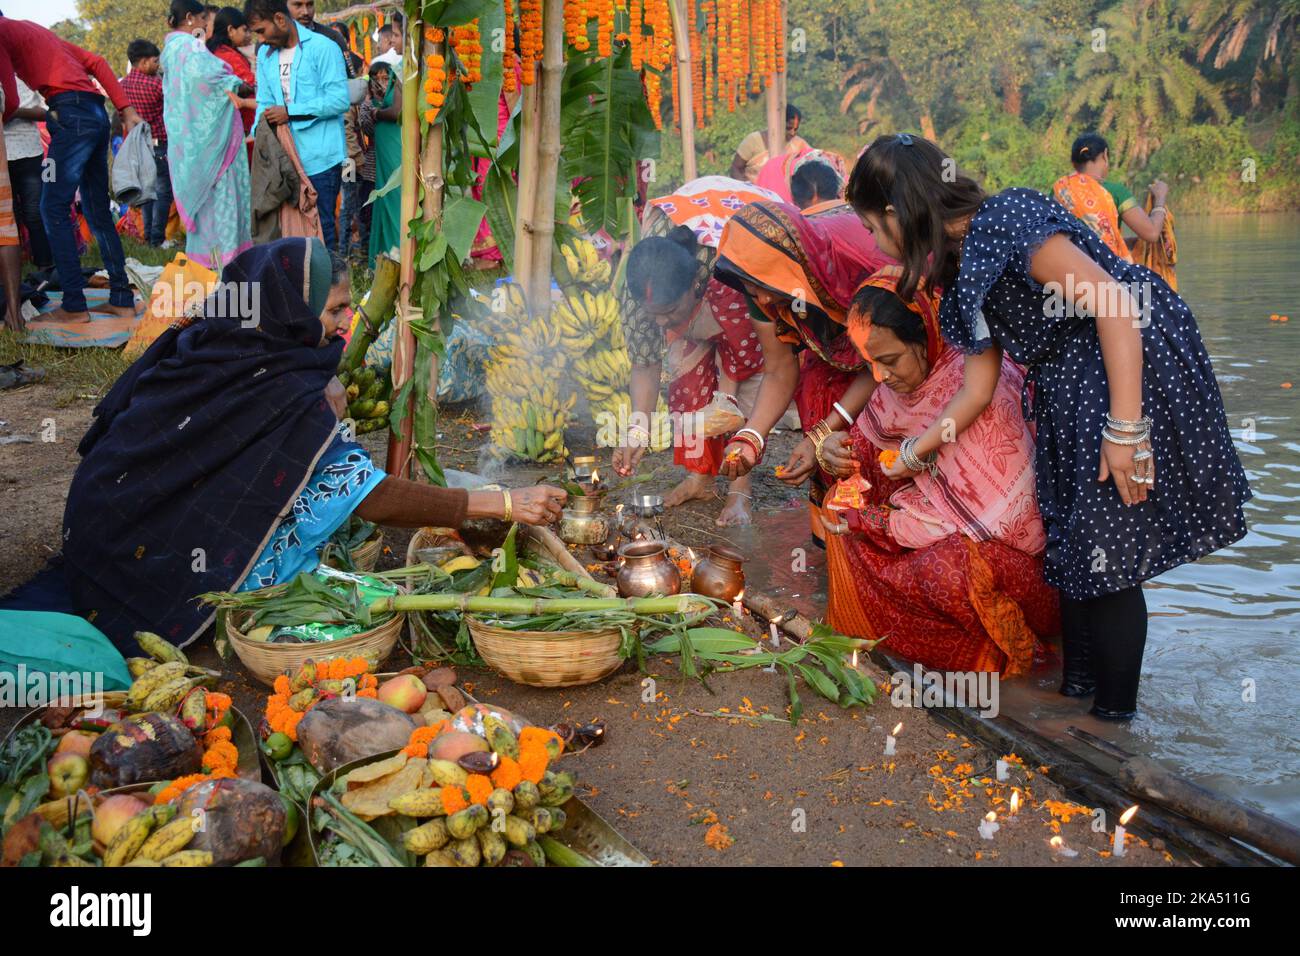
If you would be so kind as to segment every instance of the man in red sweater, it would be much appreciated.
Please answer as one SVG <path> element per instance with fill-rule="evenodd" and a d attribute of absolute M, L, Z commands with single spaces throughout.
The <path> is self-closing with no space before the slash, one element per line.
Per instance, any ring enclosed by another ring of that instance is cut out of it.
<path fill-rule="evenodd" d="M 45 98 L 48 107 L 46 125 L 51 138 L 48 155 L 53 177 L 42 192 L 41 209 L 63 295 L 62 306 L 42 318 L 57 321 L 89 321 L 72 215 L 73 200 L 80 189 L 82 207 L 110 277 L 110 302 L 95 309 L 130 318 L 136 314 L 134 295 L 125 270 L 124 255 L 109 205 L 108 149 L 110 128 L 101 87 L 122 115 L 125 134 L 141 121 L 104 58 L 69 43 L 36 23 L 0 17 L 0 48 L 9 59 L 14 73 Z M 5 99 L 3 119 L 8 120 L 19 104 Z"/>

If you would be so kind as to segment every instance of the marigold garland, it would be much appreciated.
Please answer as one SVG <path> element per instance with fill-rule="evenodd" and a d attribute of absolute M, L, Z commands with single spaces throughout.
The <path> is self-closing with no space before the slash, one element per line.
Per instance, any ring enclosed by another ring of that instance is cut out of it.
<path fill-rule="evenodd" d="M 503 53 L 503 92 L 512 93 L 517 90 L 517 82 L 515 70 L 516 53 L 514 45 L 514 17 L 512 7 L 512 0 L 504 0 L 504 9 L 505 33 Z M 566 16 L 569 9 L 566 4 Z"/>
<path fill-rule="evenodd" d="M 378 679 L 368 671 L 371 665 L 364 657 L 350 658 L 335 658 L 313 663 L 316 669 L 313 686 L 323 680 L 345 680 L 360 677 L 355 686 L 355 696 L 373 698 L 377 696 Z M 273 683 L 274 693 L 268 696 L 264 714 L 270 731 L 284 733 L 297 742 L 297 727 L 302 718 L 315 704 L 315 700 L 302 711 L 296 711 L 290 706 L 291 688 L 288 676 L 280 674 Z"/>
<path fill-rule="evenodd" d="M 536 64 L 541 58 L 543 47 L 541 0 L 520 0 L 520 61 L 522 68 L 521 82 L 526 86 L 533 85 L 536 80 Z"/>

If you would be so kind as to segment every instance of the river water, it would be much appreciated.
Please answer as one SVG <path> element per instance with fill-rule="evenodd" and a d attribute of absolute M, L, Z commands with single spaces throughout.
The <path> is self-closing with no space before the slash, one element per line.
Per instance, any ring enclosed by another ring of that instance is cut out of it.
<path fill-rule="evenodd" d="M 1098 722 L 1086 714 L 1088 704 L 1058 696 L 1059 673 L 1045 670 L 1002 684 L 1001 709 L 1090 760 L 1099 756 L 1064 732 L 1069 725 L 1085 729 L 1132 752 L 1147 755 L 1207 787 L 1300 825 L 1300 532 L 1300 258 L 1300 216 L 1180 217 L 1177 222 L 1180 292 L 1192 308 L 1213 361 L 1237 447 L 1255 496 L 1246 509 L 1251 532 L 1237 545 L 1148 581 L 1146 596 L 1151 617 L 1138 717 L 1126 726 Z M 774 541 L 808 542 L 806 513 L 800 509 L 758 515 L 756 527 L 728 535 L 752 556 L 745 569 L 751 587 L 781 596 L 813 617 L 825 616 L 825 576 L 790 572 L 788 550 L 771 547 Z M 824 565 L 810 547 L 810 571 Z M 1288 323 L 1270 321 L 1270 314 L 1289 315 Z"/>

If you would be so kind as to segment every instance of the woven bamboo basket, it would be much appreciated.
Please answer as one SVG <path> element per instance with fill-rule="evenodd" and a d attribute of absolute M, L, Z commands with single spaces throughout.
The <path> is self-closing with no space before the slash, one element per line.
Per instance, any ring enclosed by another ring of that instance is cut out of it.
<path fill-rule="evenodd" d="M 358 572 L 366 572 L 373 571 L 376 566 L 383 547 L 383 533 L 378 533 L 366 541 L 352 552 L 352 561 Z"/>
<path fill-rule="evenodd" d="M 490 667 L 516 683 L 543 688 L 578 686 L 595 682 L 618 670 L 624 662 L 620 654 L 621 634 L 619 630 L 527 632 L 506 630 L 492 626 L 466 615 L 466 623 L 479 654 Z M 526 548 L 550 558 L 566 570 L 590 579 L 584 566 L 573 557 L 558 537 L 547 528 L 520 525 L 520 533 Z M 438 532 L 434 529 L 420 529 L 411 537 L 407 558 L 408 566 L 417 562 L 416 551 L 432 543 Z"/>
<path fill-rule="evenodd" d="M 364 657 L 377 667 L 392 653 L 405 623 L 405 614 L 397 613 L 375 628 L 336 641 L 295 644 L 272 644 L 249 640 L 241 628 L 246 624 L 247 614 L 243 612 L 223 614 L 225 632 L 234 651 L 246 668 L 265 685 L 272 686 L 277 676 L 297 670 L 306 660 Z"/>

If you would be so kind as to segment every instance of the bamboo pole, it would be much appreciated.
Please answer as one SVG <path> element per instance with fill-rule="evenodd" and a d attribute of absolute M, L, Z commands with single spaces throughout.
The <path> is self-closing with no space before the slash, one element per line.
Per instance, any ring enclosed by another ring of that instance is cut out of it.
<path fill-rule="evenodd" d="M 420 177 L 423 190 L 422 215 L 426 221 L 441 220 L 443 214 L 445 186 L 444 171 L 444 124 L 436 124 L 430 128 L 423 144 L 420 161 Z M 438 355 L 432 352 L 429 357 L 429 369 L 427 390 L 422 400 L 436 405 L 440 368 Z M 429 57 L 436 54 L 446 56 L 445 43 L 435 43 L 425 39 L 422 44 L 423 50 L 421 62 L 427 64 Z M 407 419 L 413 423 L 414 408 L 417 398 L 413 389 Z M 423 38 L 424 32 L 422 28 L 419 35 Z"/>
<path fill-rule="evenodd" d="M 399 223 L 400 281 L 391 372 L 393 395 L 397 395 L 413 373 L 415 348 L 414 336 L 410 327 L 411 313 L 411 297 L 415 274 L 415 245 L 408 226 L 415 217 L 418 199 L 417 164 L 405 161 L 402 167 Z M 421 155 L 419 110 L 421 101 L 420 75 L 423 59 L 417 55 L 423 41 L 424 25 L 422 19 L 408 22 L 404 41 L 401 130 L 401 155 L 406 158 Z M 386 472 L 404 478 L 409 476 L 413 427 L 414 397 L 413 393 L 398 434 L 390 433 L 386 459 Z"/>
<path fill-rule="evenodd" d="M 766 109 L 768 156 L 775 157 L 783 155 L 785 148 L 785 74 L 774 71 L 770 76 L 771 82 L 767 85 Z M 784 47 L 785 41 L 785 5 L 782 1 L 778 6 L 777 20 L 778 42 Z"/>
<path fill-rule="evenodd" d="M 540 128 L 538 82 L 534 82 L 523 86 L 521 109 L 521 130 L 520 134 L 514 274 L 528 301 L 530 293 L 528 284 L 533 258 L 534 211 L 539 172 L 538 155 Z"/>
<path fill-rule="evenodd" d="M 687 24 L 684 0 L 670 0 L 669 4 L 676 50 L 676 80 L 678 88 L 679 117 L 684 179 L 688 182 L 697 178 L 697 161 L 695 143 L 695 121 L 693 99 L 693 86 L 690 36 L 695 24 Z"/>
<path fill-rule="evenodd" d="M 550 311 L 555 207 L 560 154 L 561 98 L 564 70 L 565 41 L 563 0 L 543 0 L 543 54 L 538 96 L 539 130 L 536 194 L 533 205 L 532 254 L 528 273 L 520 273 L 528 276 L 528 301 L 534 315 L 547 315 Z"/>

